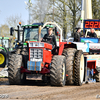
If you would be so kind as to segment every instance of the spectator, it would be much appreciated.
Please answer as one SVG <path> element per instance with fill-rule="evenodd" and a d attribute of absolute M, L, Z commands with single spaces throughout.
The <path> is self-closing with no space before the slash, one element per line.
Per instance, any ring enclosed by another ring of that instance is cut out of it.
<path fill-rule="evenodd" d="M 81 28 L 79 27 L 77 28 L 75 29 L 77 29 L 75 33 L 74 34 L 74 42 L 80 42 L 81 32 Z"/>
<path fill-rule="evenodd" d="M 87 33 L 87 37 L 93 38 L 97 38 L 97 36 L 94 29 L 92 27 L 90 31 L 90 32 Z"/>

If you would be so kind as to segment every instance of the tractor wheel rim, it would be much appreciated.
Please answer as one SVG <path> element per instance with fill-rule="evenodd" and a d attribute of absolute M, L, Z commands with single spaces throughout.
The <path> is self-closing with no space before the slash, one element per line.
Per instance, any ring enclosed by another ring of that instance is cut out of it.
<path fill-rule="evenodd" d="M 81 84 L 83 82 L 84 74 L 84 57 L 82 53 L 80 63 L 80 78 Z"/>
<path fill-rule="evenodd" d="M 64 62 L 62 67 L 63 67 L 62 75 L 63 77 L 62 78 L 64 82 L 65 76 L 65 65 Z"/>
<path fill-rule="evenodd" d="M 4 55 L 2 54 L 0 54 L 0 65 L 4 63 L 5 59 Z"/>

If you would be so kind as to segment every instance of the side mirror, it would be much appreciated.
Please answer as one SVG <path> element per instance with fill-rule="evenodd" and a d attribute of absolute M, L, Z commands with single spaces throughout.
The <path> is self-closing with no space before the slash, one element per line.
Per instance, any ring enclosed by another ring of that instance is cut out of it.
<path fill-rule="evenodd" d="M 10 35 L 13 36 L 14 32 L 14 28 L 12 26 L 10 29 Z"/>

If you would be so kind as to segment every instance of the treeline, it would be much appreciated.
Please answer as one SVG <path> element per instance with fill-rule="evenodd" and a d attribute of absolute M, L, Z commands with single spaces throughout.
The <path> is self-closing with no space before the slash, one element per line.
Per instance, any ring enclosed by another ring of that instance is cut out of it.
<path fill-rule="evenodd" d="M 75 27 L 80 26 L 81 10 L 81 0 L 37 0 L 33 5 L 31 14 L 32 16 L 31 22 L 37 22 L 35 21 L 39 22 L 54 21 L 56 22 L 62 27 L 63 31 L 64 34 L 63 34 L 66 39 L 67 32 L 68 33 L 74 33 Z M 93 18 L 96 19 L 100 19 L 100 0 L 92 0 Z"/>
<path fill-rule="evenodd" d="M 16 15 L 14 16 L 10 16 L 5 19 L 5 24 L 1 25 L 0 28 L 0 36 L 10 37 L 10 27 L 12 27 L 16 28 L 20 21 L 21 21 L 23 25 L 24 23 L 24 22 L 21 18 L 21 16 Z M 13 35 L 16 36 L 16 34 Z"/>
<path fill-rule="evenodd" d="M 31 0 L 33 4 L 31 8 L 31 24 L 33 23 L 40 22 L 44 22 L 44 23 L 48 21 L 54 21 L 60 25 L 63 30 L 64 35 L 63 33 L 64 38 L 66 38 L 67 33 L 74 33 L 75 29 L 75 27 L 80 26 L 81 10 L 81 0 L 34 0 L 34 4 L 32 0 Z M 9 27 L 16 27 L 18 24 L 20 20 L 24 25 L 24 21 L 21 18 L 21 16 L 14 15 L 16 16 L 11 16 L 6 19 L 6 24 L 0 26 L 0 36 L 5 35 L 5 36 L 9 36 Z M 100 0 L 92 0 L 93 19 L 100 19 Z"/>

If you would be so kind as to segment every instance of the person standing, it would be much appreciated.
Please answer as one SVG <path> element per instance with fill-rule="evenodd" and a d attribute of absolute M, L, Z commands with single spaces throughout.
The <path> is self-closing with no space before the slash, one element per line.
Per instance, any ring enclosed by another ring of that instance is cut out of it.
<path fill-rule="evenodd" d="M 80 42 L 81 32 L 81 28 L 79 27 L 77 28 L 75 29 L 77 29 L 75 33 L 74 34 L 74 42 Z"/>

